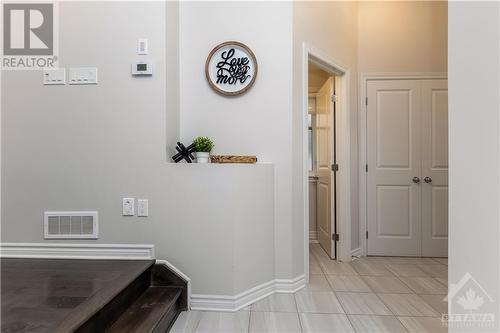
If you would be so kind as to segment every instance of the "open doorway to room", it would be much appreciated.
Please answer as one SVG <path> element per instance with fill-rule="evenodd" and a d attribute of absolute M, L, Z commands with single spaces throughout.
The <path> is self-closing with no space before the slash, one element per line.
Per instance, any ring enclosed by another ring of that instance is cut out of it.
<path fill-rule="evenodd" d="M 337 239 L 336 225 L 337 219 L 336 210 L 337 206 L 336 195 L 336 144 L 335 79 L 335 75 L 326 71 L 310 61 L 308 65 L 308 135 L 309 207 L 309 230 L 311 242 L 317 243 L 331 259 L 336 259 L 337 251 Z"/>
<path fill-rule="evenodd" d="M 349 107 L 348 89 L 349 71 L 319 50 L 304 43 L 303 83 L 304 151 L 304 185 L 305 193 L 304 197 L 305 225 L 305 272 L 309 272 L 309 253 L 312 252 L 314 256 L 323 258 L 326 263 L 335 260 L 342 261 L 350 261 L 351 255 L 350 228 L 351 224 L 350 207 L 350 197 L 349 118 L 348 113 Z"/>

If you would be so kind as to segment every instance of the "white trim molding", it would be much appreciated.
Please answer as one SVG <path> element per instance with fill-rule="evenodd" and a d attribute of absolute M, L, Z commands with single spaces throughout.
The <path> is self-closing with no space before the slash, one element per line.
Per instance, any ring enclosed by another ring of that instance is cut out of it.
<path fill-rule="evenodd" d="M 255 287 L 233 296 L 195 294 L 191 295 L 191 310 L 218 311 L 222 311 L 235 312 L 257 301 L 275 293 L 293 293 L 305 287 L 306 282 L 304 274 L 294 279 L 277 279 L 269 281 Z"/>
<path fill-rule="evenodd" d="M 35 258 L 58 259 L 91 259 L 124 260 L 149 260 L 154 259 L 155 255 L 154 250 L 154 245 L 148 244 L 76 244 L 54 243 L 0 243 L 0 258 Z"/>

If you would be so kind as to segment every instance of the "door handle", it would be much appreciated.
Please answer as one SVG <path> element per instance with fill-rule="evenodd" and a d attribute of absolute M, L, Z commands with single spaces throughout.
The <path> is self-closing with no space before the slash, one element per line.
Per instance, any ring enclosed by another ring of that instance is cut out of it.
<path fill-rule="evenodd" d="M 420 178 L 415 176 L 416 177 L 413 177 L 412 181 L 414 182 L 412 183 L 419 184 L 420 182 Z"/>
<path fill-rule="evenodd" d="M 432 182 L 432 178 L 427 176 L 424 178 L 424 181 L 429 184 L 430 183 Z"/>

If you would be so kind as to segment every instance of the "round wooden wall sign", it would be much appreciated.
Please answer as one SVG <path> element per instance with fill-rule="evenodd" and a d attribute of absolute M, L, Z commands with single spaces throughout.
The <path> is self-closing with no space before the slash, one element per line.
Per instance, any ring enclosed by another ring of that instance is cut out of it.
<path fill-rule="evenodd" d="M 206 77 L 211 87 L 217 92 L 223 95 L 229 96 L 233 96 L 242 94 L 252 87 L 257 77 L 258 67 L 256 58 L 253 52 L 244 44 L 236 41 L 227 41 L 216 46 L 210 53 L 207 58 L 205 66 L 205 71 Z"/>

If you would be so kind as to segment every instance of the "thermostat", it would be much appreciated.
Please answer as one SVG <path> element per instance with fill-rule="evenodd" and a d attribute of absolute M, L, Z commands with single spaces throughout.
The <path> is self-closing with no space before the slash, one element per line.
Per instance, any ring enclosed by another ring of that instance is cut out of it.
<path fill-rule="evenodd" d="M 147 75 L 151 75 L 153 74 L 151 61 L 140 61 L 132 64 L 132 75 L 136 76 Z"/>

